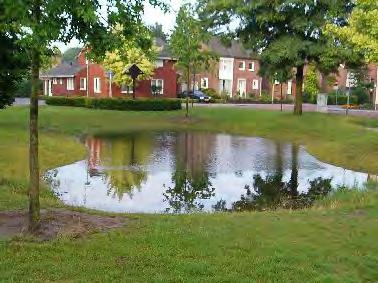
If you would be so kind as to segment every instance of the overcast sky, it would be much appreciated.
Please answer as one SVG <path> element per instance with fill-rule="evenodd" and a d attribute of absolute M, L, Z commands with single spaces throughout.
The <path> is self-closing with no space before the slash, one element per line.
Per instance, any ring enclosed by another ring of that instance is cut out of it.
<path fill-rule="evenodd" d="M 165 32 L 168 33 L 172 30 L 174 26 L 177 13 L 181 5 L 188 2 L 194 2 L 194 0 L 165 0 L 171 7 L 165 15 L 160 9 L 152 7 L 150 4 L 146 3 L 145 5 L 145 9 L 143 17 L 144 22 L 148 25 L 152 25 L 156 23 L 156 22 L 162 24 Z M 67 48 L 81 46 L 81 45 L 77 40 L 73 40 L 72 42 L 67 45 L 60 43 L 57 44 L 63 53 Z"/>

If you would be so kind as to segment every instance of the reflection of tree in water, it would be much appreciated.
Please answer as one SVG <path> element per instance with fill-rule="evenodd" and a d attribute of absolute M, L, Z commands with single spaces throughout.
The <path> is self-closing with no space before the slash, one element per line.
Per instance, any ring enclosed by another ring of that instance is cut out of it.
<path fill-rule="evenodd" d="M 201 202 L 201 200 L 208 199 L 214 196 L 214 190 L 215 190 L 210 181 L 210 176 L 207 167 L 212 150 L 214 147 L 214 136 L 204 134 L 188 133 L 187 132 L 178 134 L 175 151 L 175 156 L 176 160 L 175 165 L 175 171 L 173 174 L 172 179 L 174 186 L 167 189 L 163 194 L 169 206 L 166 210 L 168 212 L 183 212 L 198 211 L 202 210 L 204 206 Z"/>
<path fill-rule="evenodd" d="M 101 165 L 105 168 L 104 175 L 108 183 L 108 194 L 113 194 L 114 197 L 117 197 L 121 200 L 124 194 L 128 193 L 131 197 L 134 189 L 140 190 L 143 182 L 146 181 L 147 173 L 141 169 L 141 166 L 145 165 L 153 147 L 152 138 L 148 135 L 134 133 L 121 138 L 116 138 L 102 143 L 98 154 Z"/>
<path fill-rule="evenodd" d="M 276 170 L 274 174 L 263 177 L 259 174 L 254 175 L 253 192 L 248 185 L 245 187 L 246 193 L 241 195 L 241 199 L 231 204 L 231 209 L 227 209 L 225 200 L 221 200 L 212 208 L 216 211 L 234 211 L 255 210 L 260 211 L 270 209 L 270 210 L 279 208 L 290 209 L 298 209 L 311 206 L 316 199 L 322 196 L 329 194 L 332 189 L 331 184 L 331 179 L 317 178 L 309 182 L 309 187 L 306 193 L 298 194 L 298 155 L 299 147 L 295 145 L 292 146 L 292 155 L 290 180 L 287 182 L 282 182 L 283 174 L 282 157 L 281 146 L 277 144 L 277 149 Z"/>

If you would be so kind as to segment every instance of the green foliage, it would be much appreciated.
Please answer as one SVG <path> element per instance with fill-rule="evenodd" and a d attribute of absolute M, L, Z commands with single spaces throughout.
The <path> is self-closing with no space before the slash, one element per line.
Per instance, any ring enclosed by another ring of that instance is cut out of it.
<path fill-rule="evenodd" d="M 357 87 L 351 90 L 351 95 L 357 97 L 357 104 L 361 105 L 369 102 L 369 95 L 366 89 L 362 87 Z"/>
<path fill-rule="evenodd" d="M 156 38 L 160 38 L 166 41 L 168 37 L 167 36 L 163 30 L 162 25 L 156 22 L 154 25 L 149 27 L 150 30 L 153 37 Z"/>
<path fill-rule="evenodd" d="M 101 99 L 81 97 L 67 98 L 69 97 L 46 97 L 45 101 L 47 105 L 81 107 L 97 109 L 118 110 L 124 111 L 128 110 L 133 111 L 162 111 L 177 110 L 181 109 L 181 101 L 177 99 L 141 99 L 135 100 L 116 98 L 101 98 Z"/>
<path fill-rule="evenodd" d="M 348 103 L 348 98 L 346 94 L 338 94 L 337 97 L 337 105 L 347 105 Z M 332 93 L 328 95 L 328 100 L 327 104 L 330 105 L 336 105 L 336 93 Z M 358 99 L 359 98 L 355 95 L 351 95 L 349 99 L 349 104 L 351 104 L 355 105 L 359 104 Z"/>
<path fill-rule="evenodd" d="M 215 89 L 211 88 L 206 88 L 208 89 L 201 89 L 202 92 L 207 95 L 215 99 L 221 99 L 222 97 L 218 95 L 217 91 Z"/>
<path fill-rule="evenodd" d="M 332 24 L 327 25 L 327 32 L 336 38 L 351 45 L 352 48 L 357 49 L 363 53 L 367 62 L 378 62 L 378 21 L 377 23 L 378 15 L 378 2 L 375 0 L 355 0 L 355 6 L 348 20 L 348 24 L 342 27 Z"/>
<path fill-rule="evenodd" d="M 308 95 L 308 96 L 311 101 L 315 98 L 316 100 L 316 97 L 319 92 L 318 78 L 315 66 L 313 65 L 309 65 L 308 68 L 307 72 L 305 76 L 304 85 L 304 93 Z"/>
<path fill-rule="evenodd" d="M 14 100 L 14 95 L 17 89 L 19 83 L 25 75 L 28 70 L 29 65 L 27 55 L 24 49 L 17 46 L 17 38 L 16 34 L 12 33 L 5 33 L 0 30 L 0 98 L 0 110 L 12 104 Z M 0 4 L 0 12 L 2 11 L 2 7 Z"/>
<path fill-rule="evenodd" d="M 74 61 L 77 55 L 78 55 L 82 48 L 80 47 L 70 47 L 72 48 L 68 48 L 63 54 L 62 57 L 62 61 L 65 62 L 69 62 Z"/>

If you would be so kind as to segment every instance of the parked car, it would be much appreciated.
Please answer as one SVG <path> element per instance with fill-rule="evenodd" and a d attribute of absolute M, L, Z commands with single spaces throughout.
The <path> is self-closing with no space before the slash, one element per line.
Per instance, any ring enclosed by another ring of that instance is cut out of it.
<path fill-rule="evenodd" d="M 192 91 L 189 92 L 189 96 L 192 99 L 198 100 L 200 102 L 207 102 L 207 103 L 211 101 L 211 97 L 202 92 L 203 91 L 198 90 L 194 90 L 194 92 Z M 188 93 L 187 91 L 185 91 L 182 93 L 182 97 L 185 98 L 187 97 Z"/>

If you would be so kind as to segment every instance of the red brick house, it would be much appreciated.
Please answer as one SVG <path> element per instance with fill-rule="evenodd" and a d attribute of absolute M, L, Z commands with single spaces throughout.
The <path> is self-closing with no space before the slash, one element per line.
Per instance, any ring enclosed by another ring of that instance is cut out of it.
<path fill-rule="evenodd" d="M 43 94 L 51 96 L 76 96 L 99 97 L 132 97 L 132 88 L 126 86 L 122 87 L 112 84 L 111 87 L 106 71 L 102 65 L 88 60 L 87 61 L 84 49 L 77 55 L 75 62 L 64 62 L 46 72 L 41 74 L 40 77 L 43 82 Z M 177 97 L 178 91 L 178 75 L 175 68 L 175 61 L 170 55 L 164 42 L 158 39 L 154 42 L 160 50 L 158 56 L 152 80 L 145 80 L 137 82 L 135 97 L 152 97 L 151 86 L 156 85 L 162 88 L 160 95 L 167 98 L 173 98 Z"/>

